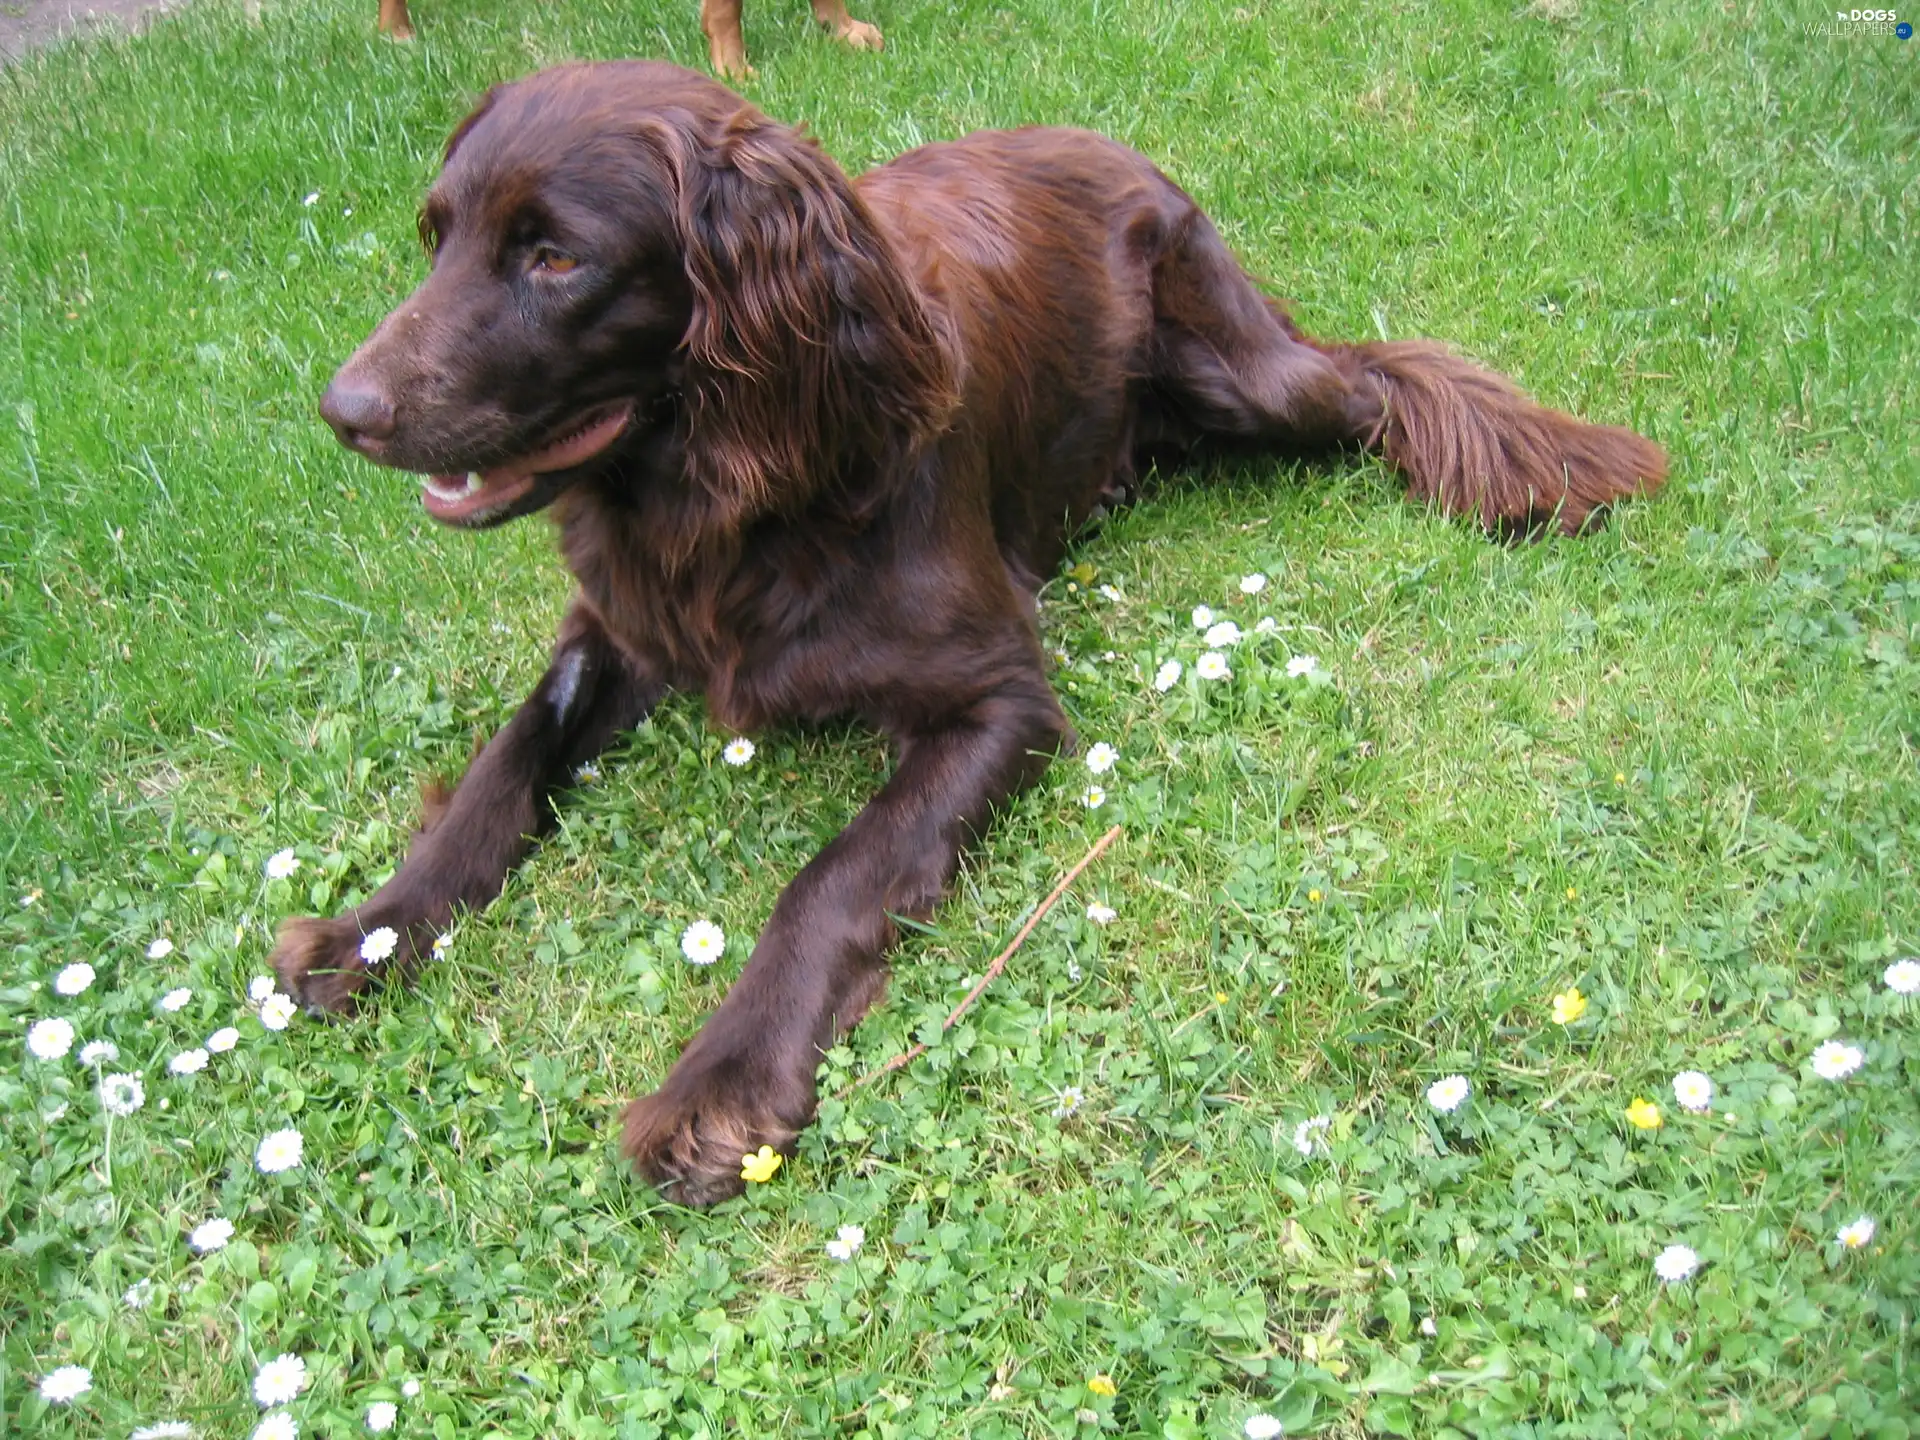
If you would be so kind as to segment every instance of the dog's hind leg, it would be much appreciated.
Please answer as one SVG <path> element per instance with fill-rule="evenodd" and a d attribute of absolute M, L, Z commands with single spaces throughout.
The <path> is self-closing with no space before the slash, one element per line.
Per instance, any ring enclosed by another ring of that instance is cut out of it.
<path fill-rule="evenodd" d="M 1204 437 L 1313 453 L 1367 440 L 1384 417 L 1381 390 L 1347 371 L 1291 331 L 1283 315 L 1253 285 L 1207 216 L 1192 210 L 1152 269 L 1154 327 L 1149 379 L 1153 400 Z"/>

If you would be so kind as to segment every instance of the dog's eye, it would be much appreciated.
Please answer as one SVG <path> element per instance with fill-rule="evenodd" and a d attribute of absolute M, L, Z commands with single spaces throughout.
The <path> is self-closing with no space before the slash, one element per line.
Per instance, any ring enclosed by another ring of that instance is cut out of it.
<path fill-rule="evenodd" d="M 547 246 L 541 246 L 534 251 L 530 269 L 563 275 L 573 271 L 579 262 L 574 258 Z"/>

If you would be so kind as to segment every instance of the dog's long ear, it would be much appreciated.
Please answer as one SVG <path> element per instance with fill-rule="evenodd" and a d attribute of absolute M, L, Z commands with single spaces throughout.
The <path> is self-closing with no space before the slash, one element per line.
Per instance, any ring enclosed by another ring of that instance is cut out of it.
<path fill-rule="evenodd" d="M 700 135 L 680 132 L 674 157 L 678 229 L 694 308 L 686 339 L 689 467 L 727 525 L 837 489 L 853 500 L 885 482 L 920 441 L 946 424 L 957 399 L 952 357 L 895 254 L 842 172 L 809 137 L 742 109 Z"/>

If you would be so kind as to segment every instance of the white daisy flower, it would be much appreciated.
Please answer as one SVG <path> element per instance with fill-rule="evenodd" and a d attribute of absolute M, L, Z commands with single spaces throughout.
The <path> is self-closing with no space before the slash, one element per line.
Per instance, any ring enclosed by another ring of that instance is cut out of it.
<path fill-rule="evenodd" d="M 1268 579 L 1264 574 L 1255 572 L 1242 577 L 1239 583 L 1240 593 L 1250 596 L 1259 594 L 1267 587 Z"/>
<path fill-rule="evenodd" d="M 150 1425 L 138 1427 L 131 1432 L 128 1440 L 192 1440 L 196 1433 L 194 1426 L 190 1422 L 178 1421 L 166 1421 Z"/>
<path fill-rule="evenodd" d="M 121 1117 L 130 1116 L 143 1107 L 145 1096 L 142 1078 L 138 1074 L 118 1073 L 106 1076 L 100 1084 L 99 1093 L 102 1106 L 112 1115 Z"/>
<path fill-rule="evenodd" d="M 70 997 L 81 994 L 92 985 L 96 976 L 95 967 L 85 962 L 76 962 L 65 967 L 58 973 L 53 982 L 53 990 L 61 996 Z"/>
<path fill-rule="evenodd" d="M 1162 663 L 1159 667 L 1154 680 L 1154 687 L 1158 692 L 1165 693 L 1180 679 L 1183 669 L 1179 661 L 1170 659 Z"/>
<path fill-rule="evenodd" d="M 443 933 L 435 936 L 430 948 L 431 960 L 442 960 L 449 953 L 451 945 L 451 934 Z"/>
<path fill-rule="evenodd" d="M 160 1008 L 170 1013 L 176 1013 L 190 1003 L 193 993 L 191 989 L 184 987 L 179 987 L 165 993 L 158 1002 Z"/>
<path fill-rule="evenodd" d="M 1078 962 L 1069 960 L 1067 968 L 1067 972 L 1070 982 L 1078 984 L 1081 980 L 1083 975 L 1082 969 Z"/>
<path fill-rule="evenodd" d="M 1223 648 L 1238 644 L 1244 636 L 1235 621 L 1223 621 L 1209 628 L 1205 633 L 1204 642 L 1207 646 L 1214 648 Z"/>
<path fill-rule="evenodd" d="M 129 1309 L 143 1309 L 149 1303 L 155 1283 L 150 1276 L 137 1281 L 123 1293 L 123 1304 Z"/>
<path fill-rule="evenodd" d="M 162 936 L 152 941 L 146 951 L 147 958 L 154 960 L 164 959 L 174 952 L 174 944 L 169 938 Z"/>
<path fill-rule="evenodd" d="M 597 783 L 601 777 L 601 772 L 597 764 L 586 762 L 577 767 L 574 772 L 574 781 L 581 785 L 591 785 Z"/>
<path fill-rule="evenodd" d="M 282 1354 L 264 1363 L 255 1376 L 252 1387 L 255 1400 L 263 1408 L 288 1403 L 297 1397 L 308 1385 L 307 1365 L 303 1358 L 290 1354 Z"/>
<path fill-rule="evenodd" d="M 1207 605 L 1199 605 L 1192 610 L 1191 617 L 1194 628 L 1201 631 L 1208 629 L 1214 622 L 1214 614 Z"/>
<path fill-rule="evenodd" d="M 265 863 L 265 874 L 270 879 L 280 880 L 289 878 L 299 869 L 301 863 L 293 849 L 289 847 L 276 852 Z"/>
<path fill-rule="evenodd" d="M 1889 965 L 1883 975 L 1884 984 L 1894 992 L 1903 995 L 1913 995 L 1920 992 L 1920 958 L 1906 957 Z"/>
<path fill-rule="evenodd" d="M 1860 1249 L 1870 1243 L 1876 1231 L 1875 1221 L 1870 1217 L 1863 1214 L 1839 1229 L 1835 1238 L 1838 1243 L 1847 1249 Z"/>
<path fill-rule="evenodd" d="M 1464 1103 L 1470 1092 L 1470 1084 L 1466 1077 L 1456 1074 L 1437 1081 L 1426 1089 L 1425 1095 L 1428 1102 L 1433 1108 L 1444 1113 L 1454 1112 Z"/>
<path fill-rule="evenodd" d="M 1051 1113 L 1055 1119 L 1066 1119 L 1077 1113 L 1084 1100 L 1083 1092 L 1079 1086 L 1067 1086 L 1060 1092 L 1058 1103 Z"/>
<path fill-rule="evenodd" d="M 310 207 L 316 203 L 320 197 L 320 192 L 316 190 L 306 195 L 301 202 L 303 206 Z"/>
<path fill-rule="evenodd" d="M 94 1066 L 110 1063 L 118 1058 L 118 1048 L 112 1041 L 96 1040 L 83 1045 L 79 1052 L 78 1059 L 83 1065 Z"/>
<path fill-rule="evenodd" d="M 366 933 L 359 946 L 359 955 L 368 964 L 377 964 L 391 957 L 397 948 L 398 934 L 392 927 L 383 926 Z"/>
<path fill-rule="evenodd" d="M 45 1375 L 39 1383 L 38 1392 L 42 1399 L 54 1404 L 69 1404 L 92 1389 L 91 1372 L 84 1366 L 68 1365 L 59 1367 Z"/>
<path fill-rule="evenodd" d="M 756 754 L 756 746 L 752 740 L 740 735 L 728 743 L 723 750 L 723 759 L 729 766 L 740 767 L 749 764 Z"/>
<path fill-rule="evenodd" d="M 75 1038 L 75 1031 L 71 1022 L 62 1017 L 50 1017 L 35 1022 L 29 1029 L 27 1036 L 28 1051 L 36 1058 L 43 1061 L 53 1061 L 63 1058 L 72 1048 Z"/>
<path fill-rule="evenodd" d="M 849 1224 L 840 1226 L 835 1239 L 826 1242 L 825 1251 L 829 1257 L 842 1263 L 850 1262 L 863 1246 L 865 1235 L 863 1227 Z"/>
<path fill-rule="evenodd" d="M 263 975 L 254 977 L 249 982 L 248 995 L 251 1002 L 258 1004 L 263 1002 L 276 992 L 276 982 L 274 977 Z"/>
<path fill-rule="evenodd" d="M 194 1048 L 179 1053 L 172 1057 L 168 1064 L 169 1071 L 176 1075 L 185 1075 L 197 1073 L 205 1069 L 209 1062 L 209 1053 L 203 1048 Z"/>
<path fill-rule="evenodd" d="M 1672 1284 L 1684 1282 L 1695 1274 L 1699 1265 L 1699 1258 L 1696 1252 L 1688 1246 L 1675 1244 L 1665 1248 L 1655 1260 L 1654 1267 L 1657 1276 L 1663 1283 Z"/>
<path fill-rule="evenodd" d="M 61 1102 L 56 1104 L 50 1109 L 43 1111 L 41 1117 L 44 1124 L 51 1125 L 64 1118 L 70 1108 L 68 1103 Z"/>
<path fill-rule="evenodd" d="M 1258 1413 L 1247 1417 L 1243 1425 L 1243 1433 L 1247 1440 L 1274 1440 L 1283 1435 L 1284 1428 L 1281 1421 L 1272 1415 L 1264 1413 Z"/>
<path fill-rule="evenodd" d="M 1104 789 L 1097 785 L 1089 785 L 1083 794 L 1082 803 L 1087 809 L 1096 809 L 1103 805 L 1107 799 L 1107 795 Z"/>
<path fill-rule="evenodd" d="M 1829 1039 L 1818 1046 L 1811 1057 L 1812 1068 L 1819 1078 L 1837 1081 L 1846 1078 L 1856 1072 L 1864 1062 L 1864 1052 L 1858 1047 Z"/>
<path fill-rule="evenodd" d="M 711 921 L 699 920 L 688 926 L 681 939 L 682 953 L 690 963 L 703 966 L 712 964 L 722 957 L 725 946 L 725 937 L 722 928 Z"/>
<path fill-rule="evenodd" d="M 262 1174 L 279 1174 L 299 1166 L 302 1160 L 304 1145 L 303 1138 L 297 1129 L 287 1128 L 269 1134 L 259 1144 L 254 1161 Z"/>
<path fill-rule="evenodd" d="M 18 903 L 23 908 L 29 908 L 37 904 L 44 894 L 43 890 L 37 887 L 19 897 Z"/>
<path fill-rule="evenodd" d="M 1224 656 L 1217 651 L 1207 651 L 1196 663 L 1196 673 L 1203 679 L 1210 680 L 1231 679 L 1232 672 Z"/>
<path fill-rule="evenodd" d="M 421 1392 L 421 1382 L 416 1379 L 409 1378 L 401 1385 L 401 1391 L 404 1398 L 416 1398 Z"/>
<path fill-rule="evenodd" d="M 1690 1070 L 1676 1074 L 1671 1084 L 1676 1101 L 1684 1109 L 1692 1113 L 1706 1113 L 1711 1107 L 1715 1091 L 1711 1079 L 1701 1072 Z"/>
<path fill-rule="evenodd" d="M 1288 676 L 1292 678 L 1304 678 L 1312 676 L 1320 667 L 1319 657 L 1312 655 L 1295 655 L 1289 659 L 1286 669 Z"/>
<path fill-rule="evenodd" d="M 1123 598 L 1121 592 L 1111 584 L 1103 584 L 1098 587 L 1098 593 L 1104 598 L 1113 602 L 1120 602 Z"/>
<path fill-rule="evenodd" d="M 1259 635 L 1268 635 L 1277 633 L 1278 627 L 1276 620 L 1271 615 L 1263 618 L 1254 626 L 1254 634 Z"/>
<path fill-rule="evenodd" d="M 203 1047 L 211 1053 L 225 1053 L 234 1049 L 240 1039 L 240 1033 L 237 1028 L 229 1026 L 220 1028 L 207 1037 Z"/>
<path fill-rule="evenodd" d="M 393 1402 L 384 1400 L 371 1403 L 366 1413 L 365 1422 L 366 1427 L 370 1432 L 381 1433 L 392 1430 L 397 1419 L 397 1407 Z"/>
<path fill-rule="evenodd" d="M 265 1028 L 276 1031 L 284 1030 L 298 1009 L 291 997 L 275 992 L 260 1004 L 259 1019 Z"/>
<path fill-rule="evenodd" d="M 287 1411 L 277 1411 L 264 1417 L 252 1433 L 251 1440 L 298 1440 L 298 1425 Z"/>
<path fill-rule="evenodd" d="M 1419 1325 L 1420 1333 L 1427 1337 L 1437 1336 L 1437 1322 L 1433 1316 L 1429 1315 L 1422 1318 Z"/>
<path fill-rule="evenodd" d="M 1317 1144 L 1324 1149 L 1324 1142 L 1319 1139 L 1331 1127 L 1331 1117 L 1323 1114 L 1304 1119 L 1294 1130 L 1292 1143 L 1297 1152 L 1303 1156 L 1312 1156 Z"/>
<path fill-rule="evenodd" d="M 235 1234 L 235 1227 L 231 1221 L 223 1217 L 214 1217 L 202 1223 L 191 1231 L 188 1237 L 189 1246 L 200 1254 L 212 1253 L 225 1247 Z"/>
<path fill-rule="evenodd" d="M 1104 926 L 1116 918 L 1117 912 L 1111 907 L 1101 902 L 1097 901 L 1089 904 L 1086 910 L 1086 917 L 1093 923 Z"/>
<path fill-rule="evenodd" d="M 1085 758 L 1086 767 L 1093 773 L 1102 775 L 1112 770 L 1120 757 L 1117 749 L 1105 741 L 1096 744 L 1090 748 Z"/>

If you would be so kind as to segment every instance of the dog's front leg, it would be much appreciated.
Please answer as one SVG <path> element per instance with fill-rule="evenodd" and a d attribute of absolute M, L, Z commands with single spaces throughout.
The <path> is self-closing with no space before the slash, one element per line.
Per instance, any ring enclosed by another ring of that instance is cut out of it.
<path fill-rule="evenodd" d="M 849 826 L 798 874 L 779 899 L 746 967 L 721 1006 L 687 1047 L 657 1093 L 634 1102 L 625 1115 L 623 1149 L 638 1169 L 674 1200 L 709 1205 L 742 1190 L 741 1159 L 766 1144 L 786 1152 L 815 1113 L 815 1073 L 823 1048 L 858 1021 L 885 981 L 884 954 L 896 934 L 890 915 L 925 916 L 934 908 L 965 847 L 985 827 L 995 806 L 1039 775 L 1069 729 L 1037 669 L 1030 686 L 1000 691 L 942 728 L 903 738 L 897 772 Z"/>
<path fill-rule="evenodd" d="M 344 1011 L 370 981 L 404 977 L 450 922 L 456 906 L 481 907 L 497 895 L 508 873 L 551 820 L 550 794 L 569 780 L 575 768 L 598 754 L 618 732 L 638 724 L 664 691 L 620 652 L 586 608 L 577 605 L 563 623 L 548 670 L 508 724 L 485 746 L 444 805 L 432 805 L 398 873 L 352 913 L 336 919 L 295 918 L 283 924 L 272 961 L 286 991 L 308 1007 Z"/>

